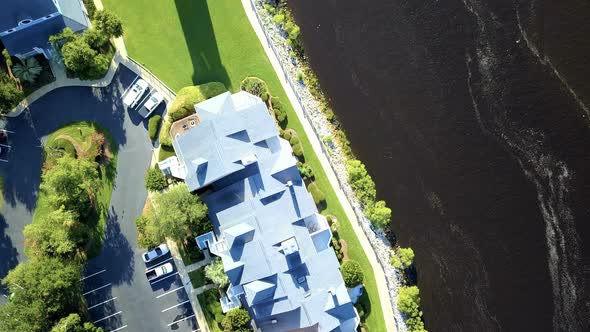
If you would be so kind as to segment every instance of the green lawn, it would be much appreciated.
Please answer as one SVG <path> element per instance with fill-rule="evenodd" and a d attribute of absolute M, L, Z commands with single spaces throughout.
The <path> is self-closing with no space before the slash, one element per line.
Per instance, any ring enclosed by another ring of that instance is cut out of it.
<path fill-rule="evenodd" d="M 51 146 L 60 135 L 66 135 L 75 139 L 82 148 L 89 148 L 89 136 L 96 131 L 100 132 L 104 134 L 109 145 L 112 156 L 107 164 L 100 166 L 99 173 L 100 179 L 99 190 L 97 194 L 97 199 L 98 205 L 97 214 L 84 223 L 88 225 L 92 226 L 93 230 L 88 252 L 90 258 L 99 254 L 101 248 L 105 230 L 107 213 L 114 184 L 116 174 L 117 152 L 117 148 L 109 132 L 97 125 L 91 122 L 75 122 L 65 126 L 52 133 L 48 138 L 44 146 L 44 162 L 48 162 L 48 146 Z M 45 198 L 45 194 L 40 191 L 37 200 L 36 207 L 32 222 L 36 222 L 52 211 Z"/>
<path fill-rule="evenodd" d="M 223 315 L 218 290 L 214 288 L 206 291 L 196 296 L 202 309 L 210 331 L 215 332 L 221 332 L 222 330 L 220 325 Z"/>
<path fill-rule="evenodd" d="M 204 267 L 199 268 L 199 269 L 189 272 L 189 277 L 191 281 L 193 288 L 198 288 L 203 286 L 207 284 L 207 281 L 205 275 Z"/>
<path fill-rule="evenodd" d="M 331 186 L 287 97 L 260 43 L 247 18 L 239 0 L 129 0 L 125 1 L 113 0 L 103 0 L 105 7 L 119 15 L 123 21 L 125 30 L 125 40 L 128 52 L 132 57 L 145 65 L 169 86 L 176 91 L 185 86 L 213 81 L 223 82 L 231 91 L 238 91 L 241 80 L 247 76 L 257 76 L 266 81 L 273 96 L 278 96 L 283 102 L 284 108 L 288 115 L 288 126 L 297 131 L 304 146 L 306 162 L 313 168 L 318 186 L 323 190 L 326 196 L 327 207 L 322 213 L 335 215 L 340 222 L 340 236 L 347 242 L 349 258 L 359 261 L 365 273 L 365 287 L 373 306 L 366 312 L 367 316 L 366 325 L 368 330 L 377 331 L 386 330 L 375 279 L 371 266 Z"/>

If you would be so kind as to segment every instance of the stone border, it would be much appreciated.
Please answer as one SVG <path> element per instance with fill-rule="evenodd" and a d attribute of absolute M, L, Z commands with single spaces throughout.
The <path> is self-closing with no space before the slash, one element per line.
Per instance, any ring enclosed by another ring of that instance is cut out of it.
<path fill-rule="evenodd" d="M 342 150 L 338 145 L 334 143 L 328 150 L 322 142 L 321 151 L 328 160 L 331 168 L 335 174 L 340 188 L 344 193 L 355 214 L 357 220 L 368 240 L 377 257 L 379 264 L 385 273 L 388 291 L 395 322 L 395 328 L 399 331 L 407 331 L 402 314 L 397 308 L 398 289 L 401 285 L 401 273 L 389 263 L 392 252 L 391 245 L 382 231 L 375 228 L 365 215 L 362 206 L 356 196 L 348 182 L 345 164 L 346 158 Z M 309 90 L 303 83 L 297 82 L 297 74 L 300 70 L 289 54 L 290 49 L 284 38 L 285 34 L 274 22 L 263 6 L 264 0 L 248 0 L 264 33 L 267 42 L 275 56 L 279 61 L 282 72 L 288 84 L 294 92 L 301 107 L 306 120 L 310 122 L 314 133 L 321 143 L 325 137 L 334 137 L 333 128 L 320 109 L 320 103 L 311 94 Z M 384 316 L 386 312 L 384 307 Z"/>

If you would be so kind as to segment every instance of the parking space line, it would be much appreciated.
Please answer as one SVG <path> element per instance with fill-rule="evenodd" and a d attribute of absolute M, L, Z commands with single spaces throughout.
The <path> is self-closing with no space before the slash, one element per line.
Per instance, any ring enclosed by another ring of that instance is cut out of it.
<path fill-rule="evenodd" d="M 191 301 L 189 300 L 186 301 L 178 304 L 165 309 L 160 312 L 165 312 L 172 309 L 185 304 Z"/>
<path fill-rule="evenodd" d="M 184 321 L 193 317 L 195 317 L 195 314 L 194 314 L 190 316 L 188 316 L 179 320 L 173 322 L 167 325 L 168 326 L 170 326 L 179 322 L 180 322 Z"/>
<path fill-rule="evenodd" d="M 88 276 L 86 276 L 80 279 L 80 281 L 81 281 L 94 276 L 104 272 L 107 270 L 105 269 L 104 269 L 100 271 L 92 274 Z"/>
<path fill-rule="evenodd" d="M 111 285 L 111 283 L 109 283 L 93 290 L 89 291 L 85 293 L 82 294 L 85 295 L 86 295 L 96 291 L 102 289 Z"/>
<path fill-rule="evenodd" d="M 105 301 L 92 306 L 87 309 L 89 310 L 99 306 L 112 301 L 118 298 L 116 297 L 114 297 L 110 299 Z"/>
<path fill-rule="evenodd" d="M 153 282 L 151 282 L 149 283 L 153 285 L 161 281 L 171 277 L 179 274 L 179 272 L 177 272 L 175 273 L 170 275 L 157 280 Z"/>
<path fill-rule="evenodd" d="M 164 296 L 174 292 L 180 289 L 183 289 L 184 287 L 185 286 L 181 286 L 173 290 L 167 292 L 156 297 L 156 299 L 160 298 Z"/>
<path fill-rule="evenodd" d="M 158 264 L 149 268 L 146 268 L 145 270 L 146 272 L 150 270 L 152 270 L 162 265 L 167 262 L 172 260 L 174 258 L 172 257 L 168 259 L 158 263 Z"/>
<path fill-rule="evenodd" d="M 109 331 L 112 332 L 113 332 L 121 330 L 127 327 L 127 325 L 125 325 L 123 326 L 118 328 L 114 330 Z"/>
<path fill-rule="evenodd" d="M 121 311 L 120 311 L 116 313 L 105 317 L 93 322 L 93 324 L 97 324 L 96 323 L 109 318 L 117 315 L 123 312 Z"/>

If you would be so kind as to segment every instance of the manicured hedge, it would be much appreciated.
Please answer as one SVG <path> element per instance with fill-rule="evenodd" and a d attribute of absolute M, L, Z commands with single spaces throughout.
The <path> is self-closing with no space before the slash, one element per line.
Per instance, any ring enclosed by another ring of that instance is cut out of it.
<path fill-rule="evenodd" d="M 266 102 L 270 95 L 267 84 L 261 79 L 257 77 L 247 77 L 240 83 L 240 89 L 249 93 L 255 95 L 259 97 Z"/>
<path fill-rule="evenodd" d="M 319 188 L 315 182 L 313 182 L 308 185 L 308 190 L 312 196 L 315 204 L 318 205 L 325 202 L 325 195 Z"/>
<path fill-rule="evenodd" d="M 149 119 L 148 126 L 148 134 L 150 139 L 153 140 L 157 137 L 158 129 L 159 129 L 162 117 L 159 115 L 155 115 Z"/>
<path fill-rule="evenodd" d="M 183 88 L 177 93 L 176 97 L 169 110 L 168 109 L 169 115 L 173 122 L 181 119 L 195 113 L 194 105 L 207 99 L 218 95 L 227 91 L 226 87 L 221 82 L 210 82 L 200 85 L 194 86 L 190 86 Z"/>

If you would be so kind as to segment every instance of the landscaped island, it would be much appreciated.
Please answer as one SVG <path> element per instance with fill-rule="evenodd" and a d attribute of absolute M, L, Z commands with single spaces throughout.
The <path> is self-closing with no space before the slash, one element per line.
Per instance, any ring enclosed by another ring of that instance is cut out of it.
<path fill-rule="evenodd" d="M 51 134 L 43 146 L 43 163 L 40 188 L 33 223 L 25 227 L 25 252 L 29 260 L 16 266 L 2 282 L 10 290 L 11 300 L 4 306 L 0 306 L 0 326 L 8 331 L 65 331 L 63 326 L 69 326 L 72 330 L 94 332 L 99 330 L 90 323 L 84 323 L 87 313 L 82 291 L 82 266 L 88 259 L 97 255 L 101 248 L 105 230 L 106 218 L 116 172 L 117 150 L 109 134 L 95 124 L 88 122 L 76 122 L 65 126 Z"/>

